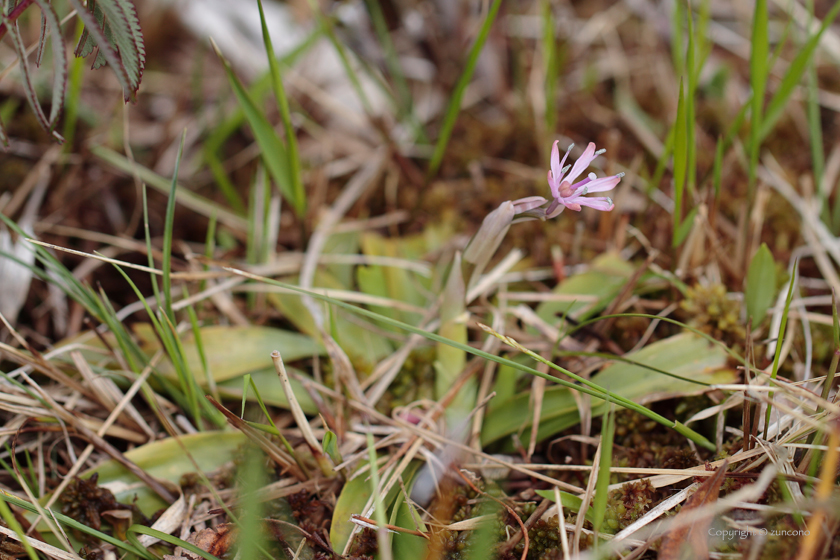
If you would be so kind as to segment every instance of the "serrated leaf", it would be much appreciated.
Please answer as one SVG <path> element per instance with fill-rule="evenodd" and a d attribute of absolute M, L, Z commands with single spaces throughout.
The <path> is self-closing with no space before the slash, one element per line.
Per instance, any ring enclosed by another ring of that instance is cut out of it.
<path fill-rule="evenodd" d="M 23 86 L 26 98 L 36 117 L 41 127 L 49 131 L 51 127 L 49 121 L 44 113 L 37 96 L 33 82 L 25 46 L 20 31 L 17 20 L 11 21 L 6 17 L 4 12 L 0 9 L 0 15 L 8 30 L 7 34 L 11 41 L 15 51 L 20 61 L 21 72 L 23 80 Z"/>
<path fill-rule="evenodd" d="M 100 64 L 100 55 L 110 65 L 122 87 L 125 100 L 133 99 L 139 87 L 145 65 L 145 49 L 141 30 L 134 6 L 127 0 L 98 0 L 89 3 L 88 7 L 83 6 L 80 0 L 69 0 L 79 16 L 85 24 L 85 31 L 76 50 L 76 56 L 86 56 L 93 52 L 95 45 L 99 50 L 93 66 Z"/>
<path fill-rule="evenodd" d="M 748 317 L 752 317 L 754 329 L 762 322 L 769 308 L 773 303 L 776 290 L 776 269 L 773 257 L 766 244 L 763 243 L 752 260 L 748 270 L 745 291 L 745 300 Z"/>

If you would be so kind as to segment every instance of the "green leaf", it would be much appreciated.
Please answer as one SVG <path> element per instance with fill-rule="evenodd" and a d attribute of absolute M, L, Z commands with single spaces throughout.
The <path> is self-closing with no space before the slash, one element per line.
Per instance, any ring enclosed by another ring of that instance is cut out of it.
<path fill-rule="evenodd" d="M 560 491 L 561 504 L 565 510 L 570 510 L 575 512 L 579 512 L 582 504 L 582 499 L 572 494 L 566 492 Z M 535 490 L 536 494 L 551 501 L 556 503 L 556 497 L 553 489 L 547 489 L 545 490 Z M 586 511 L 585 519 L 591 523 L 595 522 L 592 509 L 591 508 Z"/>
<path fill-rule="evenodd" d="M 746 278 L 745 299 L 747 314 L 753 321 L 753 328 L 757 327 L 763 320 L 768 310 L 773 303 L 776 290 L 776 269 L 773 257 L 766 244 L 763 243 L 751 261 Z"/>
<path fill-rule="evenodd" d="M 688 163 L 688 134 L 687 111 L 682 80 L 681 79 L 679 92 L 677 114 L 674 130 L 674 200 L 673 219 L 674 223 L 673 238 L 673 246 L 678 247 L 677 235 L 682 222 L 683 199 Z"/>
<path fill-rule="evenodd" d="M 596 484 L 596 492 L 593 501 L 592 509 L 594 518 L 593 525 L 594 531 L 597 533 L 601 532 L 601 527 L 605 516 L 609 491 L 610 479 L 610 472 L 612 460 L 613 442 L 615 430 L 615 419 L 614 408 L 611 404 L 603 423 L 600 447 L 601 451 L 598 473 Z"/>
<path fill-rule="evenodd" d="M 139 87 L 145 65 L 145 49 L 141 30 L 135 8 L 129 0 L 89 0 L 86 8 L 80 0 L 68 0 L 85 24 L 85 31 L 76 50 L 76 56 L 87 56 L 98 46 L 99 52 L 95 65 L 100 63 L 99 55 L 110 65 L 123 89 L 124 97 L 126 101 L 134 98 Z"/>
<path fill-rule="evenodd" d="M 752 90 L 751 117 L 751 134 L 749 150 L 749 184 L 751 193 L 754 184 L 760 146 L 763 114 L 763 107 L 768 71 L 769 52 L 767 0 L 756 0 L 752 30 L 750 66 L 750 78 Z"/>
<path fill-rule="evenodd" d="M 719 346 L 710 344 L 707 340 L 692 333 L 683 333 L 651 344 L 639 351 L 625 356 L 641 364 L 687 378 L 711 384 L 734 382 L 735 373 L 726 368 L 728 354 Z M 625 363 L 613 363 L 592 377 L 592 382 L 609 389 L 616 395 L 638 402 L 664 399 L 680 395 L 695 394 L 707 389 L 689 381 L 657 374 L 646 367 Z M 525 428 L 525 432 L 518 436 L 524 441 L 528 440 L 532 416 L 530 405 L 531 394 L 527 392 L 519 394 L 508 402 L 493 409 L 493 414 L 487 415 L 482 428 L 482 443 L 486 445 Z M 552 386 L 545 390 L 538 436 L 541 440 L 578 423 L 579 419 L 577 402 L 568 387 Z M 592 396 L 591 407 L 593 416 L 599 416 L 607 410 L 604 400 Z"/>
<path fill-rule="evenodd" d="M 295 200 L 302 201 L 307 200 L 301 176 L 301 172 L 296 135 L 292 122 L 287 98 L 281 77 L 276 55 L 273 47 L 263 11 L 262 1 L 258 0 L 263 39 L 269 63 L 270 74 L 277 103 L 284 125 L 288 147 L 289 177 L 291 184 L 291 191 L 294 192 Z"/>
<path fill-rule="evenodd" d="M 289 158 L 286 148 L 265 116 L 250 96 L 217 46 L 213 43 L 214 48 L 225 69 L 229 81 L 236 97 L 253 131 L 264 162 L 280 192 L 291 205 L 299 217 L 304 216 L 306 209 L 306 202 L 304 194 L 298 191 L 292 181 L 290 173 Z"/>
<path fill-rule="evenodd" d="M 557 324 L 557 314 L 567 315 L 576 320 L 583 320 L 603 309 L 615 298 L 634 272 L 634 267 L 615 252 L 601 254 L 591 261 L 589 270 L 565 279 L 551 291 L 555 294 L 568 296 L 571 301 L 549 301 L 541 303 L 537 308 L 537 315 L 549 324 Z"/>
<path fill-rule="evenodd" d="M 323 348 L 309 336 L 271 327 L 218 325 L 204 327 L 200 329 L 207 365 L 217 383 L 221 382 L 269 367 L 271 363 L 270 353 L 275 350 L 280 352 L 284 360 L 288 362 L 323 354 Z M 196 379 L 201 383 L 204 369 L 194 338 L 190 332 L 183 336 L 184 357 L 189 370 L 196 372 Z M 144 350 L 153 354 L 160 346 L 150 324 L 140 323 L 134 326 L 135 333 L 143 342 Z M 171 364 L 163 363 L 158 368 L 160 372 L 166 375 L 175 374 Z"/>
<path fill-rule="evenodd" d="M 182 476 L 195 471 L 195 467 L 175 438 L 169 438 L 149 443 L 126 452 L 124 456 L 151 476 L 177 485 Z M 113 492 L 117 500 L 123 503 L 135 503 L 146 516 L 151 515 L 157 510 L 167 505 L 135 476 L 122 465 L 114 460 L 110 460 L 84 472 L 81 476 L 87 478 L 95 472 L 99 473 L 98 485 L 109 488 Z M 239 446 L 247 441 L 246 436 L 240 432 L 203 432 L 181 436 L 178 439 L 206 474 L 213 471 L 235 458 Z"/>

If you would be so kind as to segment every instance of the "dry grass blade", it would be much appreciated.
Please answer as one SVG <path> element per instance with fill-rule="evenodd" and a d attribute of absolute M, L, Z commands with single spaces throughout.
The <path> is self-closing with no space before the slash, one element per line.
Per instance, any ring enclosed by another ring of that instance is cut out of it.
<path fill-rule="evenodd" d="M 666 534 L 661 545 L 659 556 L 660 560 L 678 560 L 686 558 L 705 559 L 709 557 L 709 540 L 708 530 L 711 524 L 711 517 L 693 522 L 695 523 L 675 529 Z M 717 470 L 715 475 L 704 481 L 695 493 L 691 495 L 675 521 L 688 516 L 692 511 L 714 503 L 717 499 L 728 467 L 728 462 L 724 462 Z"/>

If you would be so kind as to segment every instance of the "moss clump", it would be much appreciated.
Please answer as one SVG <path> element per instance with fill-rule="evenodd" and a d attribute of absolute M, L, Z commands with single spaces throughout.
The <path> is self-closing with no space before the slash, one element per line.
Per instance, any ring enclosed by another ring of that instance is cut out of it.
<path fill-rule="evenodd" d="M 621 488 L 610 493 L 604 519 L 604 531 L 615 534 L 625 528 L 649 511 L 655 499 L 656 491 L 648 480 L 626 483 Z"/>
<path fill-rule="evenodd" d="M 727 339 L 737 341 L 743 340 L 745 336 L 745 329 L 740 323 L 740 302 L 728 299 L 726 288 L 723 284 L 715 284 L 707 286 L 698 284 L 688 288 L 686 298 L 681 302 L 680 307 L 687 315 L 687 323 L 718 339 Z"/>

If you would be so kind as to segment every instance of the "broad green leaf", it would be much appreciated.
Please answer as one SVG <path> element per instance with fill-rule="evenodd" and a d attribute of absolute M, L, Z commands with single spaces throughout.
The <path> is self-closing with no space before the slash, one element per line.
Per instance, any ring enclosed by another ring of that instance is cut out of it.
<path fill-rule="evenodd" d="M 646 366 L 664 370 L 680 376 L 711 384 L 734 382 L 736 376 L 732 370 L 726 369 L 727 355 L 723 349 L 692 333 L 683 333 L 664 340 L 660 340 L 626 357 Z M 639 365 L 624 363 L 614 363 L 592 377 L 592 381 L 620 396 L 638 402 L 650 402 L 678 396 L 702 392 L 704 388 L 688 381 L 662 375 Z M 532 414 L 530 408 L 530 393 L 524 392 L 495 409 L 492 414 L 486 416 L 482 430 L 482 442 L 486 445 L 524 429 L 520 439 L 526 441 L 529 437 Z M 568 388 L 555 386 L 545 390 L 538 436 L 540 440 L 550 436 L 579 422 L 578 408 L 574 398 Z M 602 415 L 606 409 L 605 403 L 601 398 L 591 397 L 592 416 Z"/>
<path fill-rule="evenodd" d="M 752 260 L 748 270 L 745 291 L 745 299 L 747 314 L 753 321 L 753 328 L 757 328 L 763 320 L 768 310 L 773 303 L 776 291 L 776 269 L 773 257 L 766 244 L 762 244 Z"/>
<path fill-rule="evenodd" d="M 260 396 L 265 404 L 282 408 L 288 409 L 289 404 L 276 370 L 272 367 L 250 372 L 251 378 L 258 388 Z M 293 376 L 290 382 L 293 391 L 303 411 L 308 414 L 318 414 L 318 409 L 302 384 Z M 243 394 L 242 376 L 222 381 L 217 383 L 217 390 L 221 396 L 239 401 Z M 287 372 L 303 378 L 310 379 L 308 375 L 295 368 L 286 365 Z M 256 397 L 252 392 L 248 392 L 247 401 L 254 401 Z M 200 384 L 204 386 L 203 380 L 199 379 Z"/>
<path fill-rule="evenodd" d="M 392 557 L 401 560 L 423 560 L 426 556 L 429 541 L 419 536 L 398 532 L 391 535 L 392 539 Z M 404 493 L 400 492 L 391 513 L 390 523 L 395 526 L 411 530 L 424 532 L 428 530 L 422 519 L 422 514 L 414 507 L 410 501 L 406 501 Z M 417 478 L 415 475 L 405 484 L 407 496 L 410 496 Z"/>
<path fill-rule="evenodd" d="M 350 521 L 352 514 L 363 515 L 365 506 L 371 495 L 369 475 L 367 471 L 362 474 L 357 474 L 345 484 L 336 502 L 330 530 L 330 541 L 334 550 L 340 554 L 345 547 L 356 525 Z M 387 511 L 394 502 L 397 496 L 401 491 L 399 484 L 395 484 L 382 501 Z M 404 483 L 411 481 L 420 465 L 420 461 L 414 461 L 406 469 L 402 476 Z"/>
<path fill-rule="evenodd" d="M 281 194 L 291 205 L 299 217 L 304 215 L 306 210 L 306 201 L 304 193 L 297 191 L 291 179 L 288 155 L 286 148 L 263 113 L 258 107 L 240 81 L 227 61 L 214 43 L 213 45 L 224 67 L 234 93 L 253 131 L 261 152 L 262 158 Z"/>
<path fill-rule="evenodd" d="M 330 309 L 330 317 L 335 326 L 334 339 L 347 354 L 356 370 L 361 373 L 369 373 L 381 359 L 393 352 L 393 346 L 389 340 L 377 333 L 373 329 L 361 328 L 358 321 L 350 320 L 341 309 Z M 298 295 L 292 294 L 270 293 L 266 298 L 275 307 L 300 331 L 311 336 L 320 342 L 320 334 L 311 316 Z M 319 288 L 338 289 L 349 289 L 326 272 L 320 270 L 315 273 L 314 285 Z"/>
<path fill-rule="evenodd" d="M 275 350 L 279 351 L 286 363 L 324 353 L 323 348 L 309 336 L 276 328 L 255 326 L 233 326 L 219 325 L 204 327 L 200 329 L 207 365 L 214 378 L 218 383 L 266 368 L 272 364 L 270 354 Z M 203 367 L 192 333 L 187 333 L 183 338 L 184 356 L 189 369 L 200 383 L 204 382 Z M 135 333 L 143 342 L 144 349 L 151 354 L 158 349 L 159 345 L 150 325 L 145 322 L 134 326 Z M 174 375 L 174 371 L 170 363 L 162 363 L 158 370 L 165 375 Z"/>
<path fill-rule="evenodd" d="M 195 467 L 181 446 L 173 437 L 149 443 L 126 452 L 125 457 L 133 462 L 151 476 L 177 485 L 183 475 L 195 472 Z M 95 472 L 99 473 L 98 484 L 111 490 L 119 502 L 126 503 L 135 503 L 146 516 L 150 515 L 166 505 L 161 499 L 123 466 L 114 460 L 110 460 L 84 472 L 81 476 L 86 479 Z M 242 432 L 203 432 L 179 437 L 180 441 L 205 474 L 212 472 L 235 458 L 239 447 L 248 440 Z"/>
<path fill-rule="evenodd" d="M 620 291 L 633 274 L 634 267 L 615 253 L 605 253 L 595 258 L 590 264 L 590 269 L 583 273 L 565 279 L 551 292 L 571 297 L 573 301 L 543 302 L 537 308 L 537 315 L 549 324 L 557 324 L 557 314 L 568 314 L 572 319 L 583 320 L 603 309 Z M 574 296 L 581 296 L 580 300 L 575 301 Z"/>

